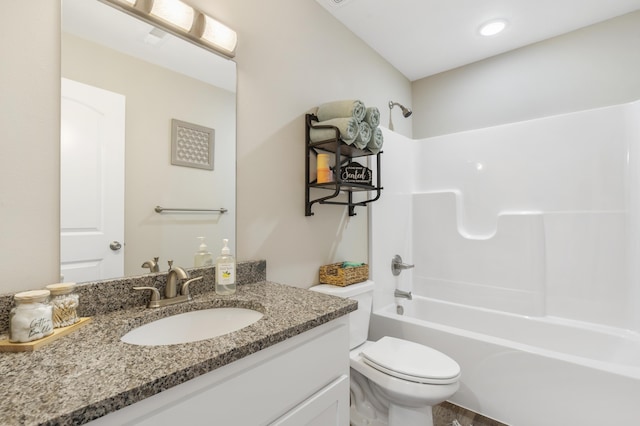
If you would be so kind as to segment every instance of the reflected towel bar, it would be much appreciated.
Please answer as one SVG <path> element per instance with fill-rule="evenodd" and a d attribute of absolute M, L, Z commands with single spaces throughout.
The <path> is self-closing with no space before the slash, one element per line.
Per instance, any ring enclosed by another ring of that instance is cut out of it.
<path fill-rule="evenodd" d="M 226 208 L 214 209 L 195 209 L 173 208 L 165 208 L 160 206 L 156 206 L 154 210 L 158 213 L 167 212 L 218 212 L 222 214 L 223 214 L 228 211 Z"/>

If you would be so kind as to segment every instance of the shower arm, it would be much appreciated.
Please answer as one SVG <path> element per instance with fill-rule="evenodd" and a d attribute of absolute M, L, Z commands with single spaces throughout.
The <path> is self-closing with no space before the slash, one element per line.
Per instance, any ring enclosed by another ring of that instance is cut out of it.
<path fill-rule="evenodd" d="M 412 115 L 412 110 L 406 107 L 399 103 L 391 101 L 389 101 L 388 105 L 390 110 L 389 117 L 389 127 L 388 125 L 389 130 L 394 130 L 394 128 L 392 120 L 392 110 L 394 106 L 398 106 L 401 110 L 404 117 L 406 118 Z"/>
<path fill-rule="evenodd" d="M 389 124 L 388 126 L 389 130 L 394 130 L 394 126 L 392 120 L 392 111 L 394 104 L 391 100 L 389 103 L 389 110 L 390 108 L 389 117 Z"/>

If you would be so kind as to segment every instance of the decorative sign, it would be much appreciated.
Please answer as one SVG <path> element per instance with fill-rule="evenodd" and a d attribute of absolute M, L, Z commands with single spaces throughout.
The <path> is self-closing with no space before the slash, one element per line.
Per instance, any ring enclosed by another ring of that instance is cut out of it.
<path fill-rule="evenodd" d="M 356 162 L 352 162 L 341 168 L 341 174 L 340 178 L 343 183 L 355 183 L 360 184 L 371 185 L 372 181 L 372 170 Z"/>
<path fill-rule="evenodd" d="M 210 170 L 214 170 L 214 140 L 215 130 L 195 124 L 182 121 L 172 118 L 171 164 L 176 165 Z"/>

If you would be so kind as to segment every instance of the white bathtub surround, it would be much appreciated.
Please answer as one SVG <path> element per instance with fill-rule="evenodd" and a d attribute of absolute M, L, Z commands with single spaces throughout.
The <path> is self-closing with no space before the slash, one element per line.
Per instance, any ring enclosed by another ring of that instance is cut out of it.
<path fill-rule="evenodd" d="M 459 191 L 442 192 L 418 193 L 413 195 L 413 210 L 417 220 L 413 222 L 414 241 L 412 253 L 420 253 L 419 259 L 429 259 L 428 265 L 419 261 L 414 274 L 413 289 L 415 293 L 442 299 L 530 315 L 545 315 L 545 247 L 543 215 L 539 212 L 501 212 L 497 219 L 496 231 L 490 235 L 464 235 L 460 233 L 456 218 L 459 201 L 462 197 Z"/>
<path fill-rule="evenodd" d="M 371 208 L 371 271 L 377 286 L 373 307 L 379 317 L 371 332 L 379 336 L 382 319 L 395 314 L 395 304 L 403 304 L 408 317 L 427 314 L 429 324 L 394 326 L 398 337 L 424 342 L 460 361 L 463 372 L 461 389 L 451 401 L 509 424 L 525 425 L 554 424 L 613 424 L 640 417 L 640 410 L 624 395 L 640 393 L 640 367 L 635 364 L 640 357 L 640 221 L 640 102 L 625 104 L 414 141 L 385 130 L 385 168 L 404 172 L 385 174 L 385 195 Z M 416 268 L 393 278 L 389 266 L 393 254 L 399 254 Z M 393 298 L 394 288 L 413 291 L 413 302 Z M 585 407 L 602 406 L 607 418 L 603 420 Z"/>
<path fill-rule="evenodd" d="M 640 394 L 640 340 L 636 334 L 609 327 L 586 327 L 584 323 L 553 318 L 535 318 L 414 296 L 413 300 L 405 304 L 405 316 L 396 315 L 393 304 L 372 314 L 371 340 L 386 335 L 397 336 L 433 347 L 454 357 L 462 368 L 461 387 L 448 401 L 507 424 L 522 426 L 600 425 L 635 424 L 640 415 L 637 399 Z"/>

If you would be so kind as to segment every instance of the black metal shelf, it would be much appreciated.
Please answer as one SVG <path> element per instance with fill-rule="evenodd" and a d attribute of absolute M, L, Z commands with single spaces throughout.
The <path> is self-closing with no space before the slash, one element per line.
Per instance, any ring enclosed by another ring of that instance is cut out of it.
<path fill-rule="evenodd" d="M 316 128 L 334 129 L 335 137 L 327 140 L 312 142 L 310 138 L 310 130 L 313 122 L 319 122 L 314 114 L 305 114 L 305 140 L 306 145 L 305 154 L 306 165 L 305 170 L 306 175 L 305 190 L 305 216 L 313 216 L 312 207 L 315 203 L 347 206 L 349 210 L 349 216 L 355 216 L 355 206 L 364 206 L 380 198 L 382 189 L 380 159 L 382 152 L 374 153 L 345 143 L 341 140 L 339 129 L 333 126 L 319 125 L 312 126 Z M 340 179 L 342 167 L 352 159 L 360 157 L 369 157 L 376 156 L 376 185 L 342 182 Z M 335 154 L 335 163 L 334 170 L 335 182 L 319 183 L 310 180 L 310 161 L 312 155 L 317 155 L 319 151 L 329 152 Z M 353 201 L 353 193 L 360 192 L 372 192 L 375 191 L 375 197 L 362 201 Z M 311 199 L 311 188 L 333 191 L 328 195 Z M 339 201 L 334 199 L 346 192 L 348 201 Z"/>

